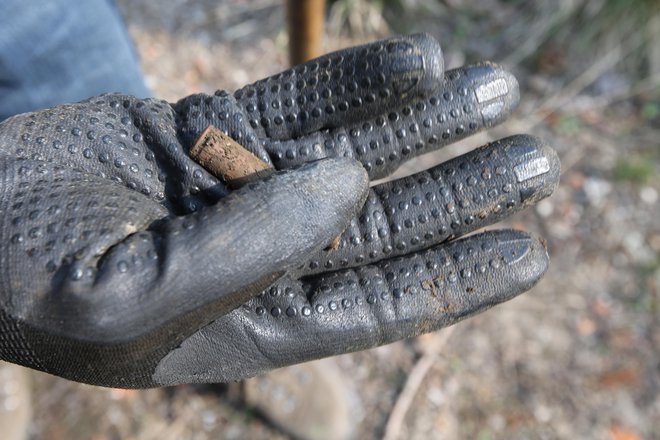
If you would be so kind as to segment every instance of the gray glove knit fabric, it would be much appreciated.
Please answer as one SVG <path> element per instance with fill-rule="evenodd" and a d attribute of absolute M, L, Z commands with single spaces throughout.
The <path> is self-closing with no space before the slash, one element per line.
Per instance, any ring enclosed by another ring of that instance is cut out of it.
<path fill-rule="evenodd" d="M 450 325 L 529 289 L 547 270 L 548 256 L 541 240 L 510 229 L 457 238 L 493 223 L 549 195 L 559 180 L 559 163 L 553 151 L 536 138 L 524 135 L 503 139 L 421 173 L 369 189 L 369 180 L 386 176 L 407 160 L 505 120 L 518 103 L 518 86 L 513 76 L 495 65 L 484 63 L 444 72 L 439 44 L 429 36 L 412 34 L 330 54 L 236 91 L 188 96 L 175 104 L 112 94 L 11 118 L 0 125 L 0 358 L 74 380 L 104 386 L 138 388 L 184 383 L 233 381 L 293 363 L 369 348 Z M 267 178 L 232 192 L 186 154 L 201 132 L 211 124 L 219 128 L 279 171 Z M 339 248 L 327 248 L 328 242 L 341 233 Z"/>

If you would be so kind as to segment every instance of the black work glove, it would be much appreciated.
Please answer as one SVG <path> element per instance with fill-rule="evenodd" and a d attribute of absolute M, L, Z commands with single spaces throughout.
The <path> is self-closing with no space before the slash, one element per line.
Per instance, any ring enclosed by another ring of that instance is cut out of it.
<path fill-rule="evenodd" d="M 232 93 L 190 96 L 176 103 L 108 94 L 79 103 L 13 117 L 0 125 L 0 358 L 78 381 L 113 387 L 138 387 L 235 380 L 289 364 L 372 347 L 444 327 L 508 299 L 530 288 L 544 274 L 549 260 L 542 242 L 522 232 L 490 231 L 462 239 L 458 237 L 492 223 L 549 195 L 558 182 L 559 164 L 553 151 L 531 136 L 512 136 L 421 173 L 368 189 L 368 179 L 386 176 L 407 160 L 504 120 L 519 100 L 516 79 L 495 65 L 481 64 L 445 72 L 438 42 L 423 34 L 387 40 L 330 54 Z M 191 146 L 207 125 L 215 125 L 281 172 L 232 192 L 187 155 Z M 338 249 L 325 247 L 342 232 Z"/>

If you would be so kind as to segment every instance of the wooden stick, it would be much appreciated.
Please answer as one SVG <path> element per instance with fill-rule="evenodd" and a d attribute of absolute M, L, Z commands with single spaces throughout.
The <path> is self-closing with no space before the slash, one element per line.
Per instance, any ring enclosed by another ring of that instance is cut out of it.
<path fill-rule="evenodd" d="M 414 399 L 428 372 L 435 363 L 437 358 L 455 329 L 455 327 L 449 327 L 434 335 L 434 339 L 431 345 L 425 349 L 423 354 L 419 360 L 418 360 L 409 374 L 404 387 L 398 397 L 387 421 L 383 438 L 385 440 L 394 440 L 402 438 L 401 432 L 405 418 Z"/>
<path fill-rule="evenodd" d="M 211 125 L 204 130 L 190 151 L 190 156 L 205 169 L 234 189 L 238 188 L 252 181 L 260 179 L 272 173 L 273 169 L 270 165 L 260 159 L 217 128 Z"/>

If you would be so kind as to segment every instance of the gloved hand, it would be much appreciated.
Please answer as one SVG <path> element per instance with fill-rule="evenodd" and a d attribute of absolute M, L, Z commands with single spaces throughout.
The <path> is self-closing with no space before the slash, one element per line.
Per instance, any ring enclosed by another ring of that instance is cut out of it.
<path fill-rule="evenodd" d="M 195 382 L 220 382 L 244 378 L 274 368 L 326 356 L 365 349 L 447 326 L 528 290 L 544 274 L 549 260 L 542 242 L 520 231 L 494 231 L 457 239 L 521 209 L 550 194 L 559 179 L 559 164 L 553 151 L 531 136 L 515 136 L 486 146 L 425 172 L 368 189 L 368 180 L 386 176 L 404 162 L 506 119 L 518 101 L 518 86 L 513 76 L 493 64 L 479 64 L 443 73 L 441 49 L 430 36 L 414 34 L 333 53 L 234 92 L 190 96 L 172 105 L 158 100 L 108 94 L 79 103 L 13 117 L 0 125 L 0 358 L 78 381 L 113 387 L 147 387 Z M 207 125 L 215 125 L 280 172 L 232 192 L 186 154 Z M 339 248 L 326 247 L 341 232 Z"/>

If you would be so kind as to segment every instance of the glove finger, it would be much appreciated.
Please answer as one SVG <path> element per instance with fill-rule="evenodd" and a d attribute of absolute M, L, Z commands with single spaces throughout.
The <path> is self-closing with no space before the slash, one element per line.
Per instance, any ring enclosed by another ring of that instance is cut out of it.
<path fill-rule="evenodd" d="M 421 252 L 367 266 L 309 278 L 302 281 L 283 281 L 229 315 L 222 317 L 188 339 L 161 361 L 156 371 L 155 380 L 160 383 L 203 382 L 237 380 L 275 368 L 328 356 L 366 349 L 439 329 L 486 310 L 531 288 L 548 269 L 548 256 L 543 243 L 525 233 L 511 230 L 503 230 L 479 234 Z"/>
<path fill-rule="evenodd" d="M 406 36 L 396 37 L 331 53 L 245 87 L 235 92 L 234 96 L 245 112 L 251 125 L 260 137 L 275 140 L 290 139 L 322 129 L 357 123 L 373 115 L 396 107 L 401 103 L 416 97 L 425 96 L 436 90 L 441 80 L 444 66 L 440 46 L 436 40 L 424 33 Z"/>
<path fill-rule="evenodd" d="M 66 292 L 88 290 L 94 293 L 80 297 L 86 311 L 86 338 L 96 341 L 130 340 L 157 330 L 165 337 L 161 329 L 175 326 L 177 333 L 184 334 L 241 304 L 281 276 L 289 268 L 297 265 L 343 229 L 364 201 L 368 185 L 367 175 L 360 165 L 348 159 L 313 162 L 295 170 L 277 173 L 268 178 L 235 191 L 216 204 L 182 217 L 167 217 L 138 232 L 131 223 L 124 225 L 127 237 L 111 246 L 103 255 L 89 255 L 96 260 L 83 260 L 77 263 L 82 267 L 97 266 L 96 276 L 88 281 L 75 278 L 59 290 Z M 79 332 L 79 322 L 70 320 L 64 324 L 72 326 L 61 331 Z"/>
<path fill-rule="evenodd" d="M 297 273 L 301 276 L 362 265 L 424 249 L 469 233 L 496 222 L 525 208 L 550 195 L 557 186 L 560 175 L 560 164 L 555 151 L 533 136 L 517 135 L 487 145 L 428 170 L 408 177 L 376 186 L 371 189 L 366 203 L 341 236 L 338 247 L 321 249 Z"/>
<path fill-rule="evenodd" d="M 437 92 L 401 105 L 391 111 L 374 112 L 369 120 L 315 133 L 295 140 L 267 143 L 265 147 L 277 168 L 287 168 L 300 163 L 325 157 L 345 156 L 354 158 L 362 163 L 372 179 L 382 178 L 390 174 L 406 161 L 418 155 L 432 151 L 504 121 L 518 105 L 519 99 L 518 83 L 513 75 L 492 63 L 482 63 L 445 72 L 444 79 Z"/>

